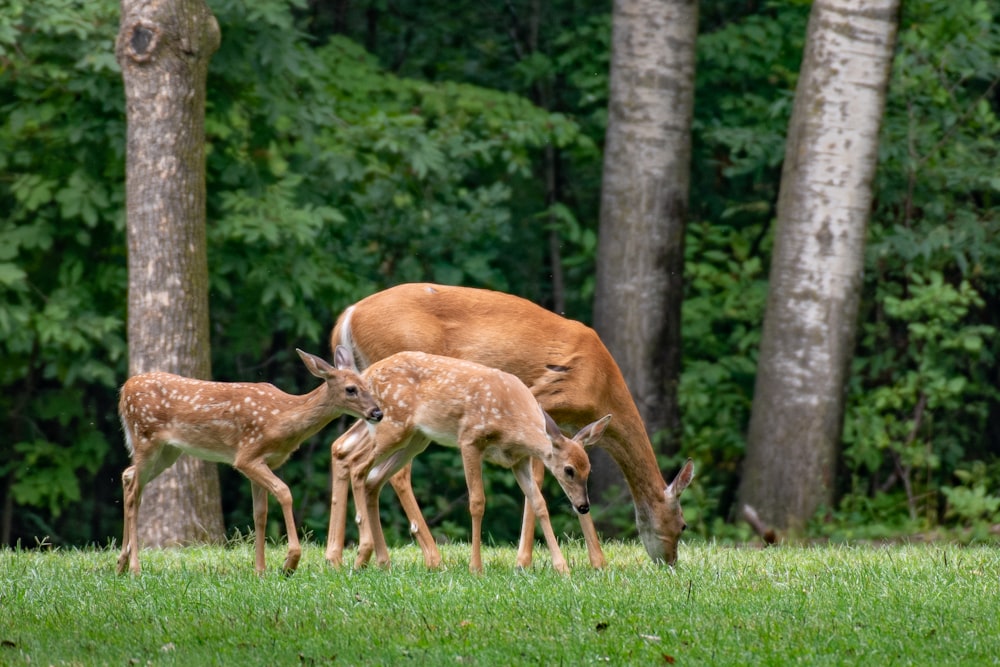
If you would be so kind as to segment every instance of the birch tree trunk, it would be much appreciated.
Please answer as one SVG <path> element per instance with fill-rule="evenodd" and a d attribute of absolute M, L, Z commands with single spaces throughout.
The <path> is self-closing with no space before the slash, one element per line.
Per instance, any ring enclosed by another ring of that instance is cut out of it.
<path fill-rule="evenodd" d="M 206 239 L 204 124 L 205 94 L 208 62 L 221 41 L 218 24 L 203 0 L 122 0 L 122 17 L 115 51 L 125 82 L 127 123 L 126 192 L 129 283 L 128 311 L 129 375 L 157 370 L 210 379 L 210 357 Z M 217 466 L 184 456 L 144 490 L 139 518 L 140 541 L 147 546 L 161 546 L 221 540 L 224 536 Z"/>
<path fill-rule="evenodd" d="M 821 506 L 832 506 L 836 461 L 842 429 L 845 389 L 853 348 L 862 278 L 864 245 L 877 159 L 878 141 L 898 24 L 899 0 L 817 0 L 812 7 L 805 49 L 788 136 L 779 197 L 770 282 L 740 494 L 741 503 L 753 506 L 765 523 L 797 533 Z"/>
<path fill-rule="evenodd" d="M 614 2 L 608 126 L 605 142 L 594 314 L 595 327 L 621 368 L 650 435 L 662 430 L 668 435 L 663 450 L 676 449 L 680 428 L 677 392 L 681 354 L 680 326 L 685 221 L 688 203 L 698 6 L 697 0 L 618 0 Z M 590 483 L 595 496 L 620 477 L 605 455 L 596 459 Z"/>

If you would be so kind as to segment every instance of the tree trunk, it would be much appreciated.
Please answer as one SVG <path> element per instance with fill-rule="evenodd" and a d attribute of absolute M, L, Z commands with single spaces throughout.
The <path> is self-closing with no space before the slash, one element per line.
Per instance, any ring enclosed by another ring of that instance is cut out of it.
<path fill-rule="evenodd" d="M 675 451 L 679 440 L 680 422 L 677 395 L 681 356 L 680 321 L 683 280 L 684 232 L 688 201 L 698 4 L 695 0 L 617 0 L 614 4 L 608 125 L 605 143 L 594 315 L 595 327 L 618 363 L 650 434 L 665 433 L 660 451 Z M 596 496 L 621 477 L 605 456 L 596 459 L 590 485 Z"/>
<path fill-rule="evenodd" d="M 794 532 L 800 531 L 819 508 L 832 506 L 836 460 L 842 429 L 845 386 L 852 356 L 862 278 L 864 244 L 877 159 L 878 141 L 898 22 L 898 0 L 817 0 L 811 11 L 807 39 L 787 141 L 778 206 L 769 290 L 739 503 L 754 507 L 765 523 Z"/>
<path fill-rule="evenodd" d="M 125 83 L 127 121 L 126 192 L 129 281 L 128 311 L 129 375 L 158 370 L 204 379 L 211 378 L 210 361 L 206 240 L 204 124 L 205 94 L 208 62 L 221 41 L 217 22 L 202 0 L 122 1 L 122 15 L 116 50 Z M 184 457 L 144 489 L 139 521 L 140 539 L 144 545 L 157 546 L 221 540 L 224 536 L 218 476 L 215 465 Z"/>

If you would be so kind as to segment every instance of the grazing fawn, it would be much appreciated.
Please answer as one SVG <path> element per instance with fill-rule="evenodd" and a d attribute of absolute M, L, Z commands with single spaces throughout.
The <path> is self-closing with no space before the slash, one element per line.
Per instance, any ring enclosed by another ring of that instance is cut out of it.
<path fill-rule="evenodd" d="M 527 387 L 511 374 L 468 361 L 416 352 L 400 352 L 369 367 L 363 374 L 385 415 L 379 424 L 355 425 L 337 442 L 334 480 L 348 478 L 337 467 L 348 470 L 358 510 L 361 535 L 356 567 L 366 564 L 374 549 L 379 565 L 388 565 L 389 556 L 379 518 L 378 495 L 386 480 L 406 465 L 432 441 L 459 448 L 467 482 L 472 523 L 472 549 L 470 571 L 481 572 L 481 532 L 485 503 L 482 476 L 482 459 L 513 469 L 515 477 L 541 524 L 555 569 L 565 574 L 569 570 L 552 530 L 547 508 L 532 471 L 531 457 L 541 460 L 558 481 L 578 513 L 585 514 L 590 510 L 586 487 L 591 465 L 584 448 L 599 440 L 610 418 L 610 414 L 583 428 L 573 439 L 567 438 L 543 410 Z M 346 504 L 346 488 L 337 491 Z M 335 506 L 336 514 L 346 510 Z"/>
<path fill-rule="evenodd" d="M 361 376 L 356 372 L 347 348 L 337 347 L 334 367 L 315 355 L 296 350 L 311 373 L 325 382 L 313 391 L 301 396 L 287 394 L 268 383 L 235 383 L 202 381 L 162 372 L 151 372 L 131 377 L 121 388 L 119 412 L 132 463 L 122 474 L 125 508 L 123 541 L 117 567 L 119 574 L 128 566 L 133 573 L 140 573 L 137 517 L 143 488 L 185 453 L 209 461 L 229 464 L 251 480 L 255 531 L 255 570 L 261 574 L 265 568 L 264 547 L 268 492 L 274 495 L 282 507 L 289 545 L 283 571 L 290 574 L 297 568 L 301 551 L 292 511 L 292 496 L 287 486 L 273 472 L 307 439 L 343 413 L 376 423 L 383 415 Z"/>

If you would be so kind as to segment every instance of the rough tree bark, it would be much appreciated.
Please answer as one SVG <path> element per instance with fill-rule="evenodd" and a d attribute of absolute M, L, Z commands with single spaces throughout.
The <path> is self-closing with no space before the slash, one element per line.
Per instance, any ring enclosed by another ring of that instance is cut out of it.
<path fill-rule="evenodd" d="M 794 533 L 800 531 L 821 506 L 832 506 L 835 468 L 843 419 L 845 385 L 852 356 L 862 278 L 864 245 L 877 158 L 878 140 L 898 24 L 899 0 L 817 0 L 811 11 L 805 51 L 789 129 L 779 197 L 769 289 L 747 445 L 740 490 L 740 504 L 753 506 L 765 523 Z"/>
<path fill-rule="evenodd" d="M 125 83 L 127 123 L 126 192 L 129 283 L 128 309 L 129 375 L 157 369 L 204 379 L 211 378 L 210 363 L 206 240 L 204 124 L 205 94 L 208 62 L 221 41 L 218 23 L 202 0 L 122 0 L 120 29 L 115 50 Z M 144 490 L 139 523 L 141 544 L 159 546 L 221 540 L 224 536 L 217 466 L 185 456 Z"/>
<path fill-rule="evenodd" d="M 684 236 L 688 200 L 698 7 L 697 0 L 618 0 L 614 2 L 608 126 L 605 142 L 594 314 L 595 327 L 621 368 L 651 436 L 662 431 L 667 435 L 660 451 L 674 451 L 679 443 L 680 423 L 677 394 L 681 357 L 680 323 L 682 295 Z M 596 459 L 590 485 L 595 495 L 621 477 L 606 456 Z"/>

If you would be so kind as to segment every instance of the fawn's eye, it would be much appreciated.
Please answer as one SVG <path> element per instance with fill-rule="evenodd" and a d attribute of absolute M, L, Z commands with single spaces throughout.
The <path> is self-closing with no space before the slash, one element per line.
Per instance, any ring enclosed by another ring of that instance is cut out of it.
<path fill-rule="evenodd" d="M 347 395 L 353 397 L 358 395 L 358 388 L 355 386 L 350 386 L 346 387 L 345 391 Z"/>
<path fill-rule="evenodd" d="M 564 473 L 567 477 L 571 479 L 575 477 L 575 472 L 574 468 L 570 466 L 566 466 L 564 469 Z"/>

